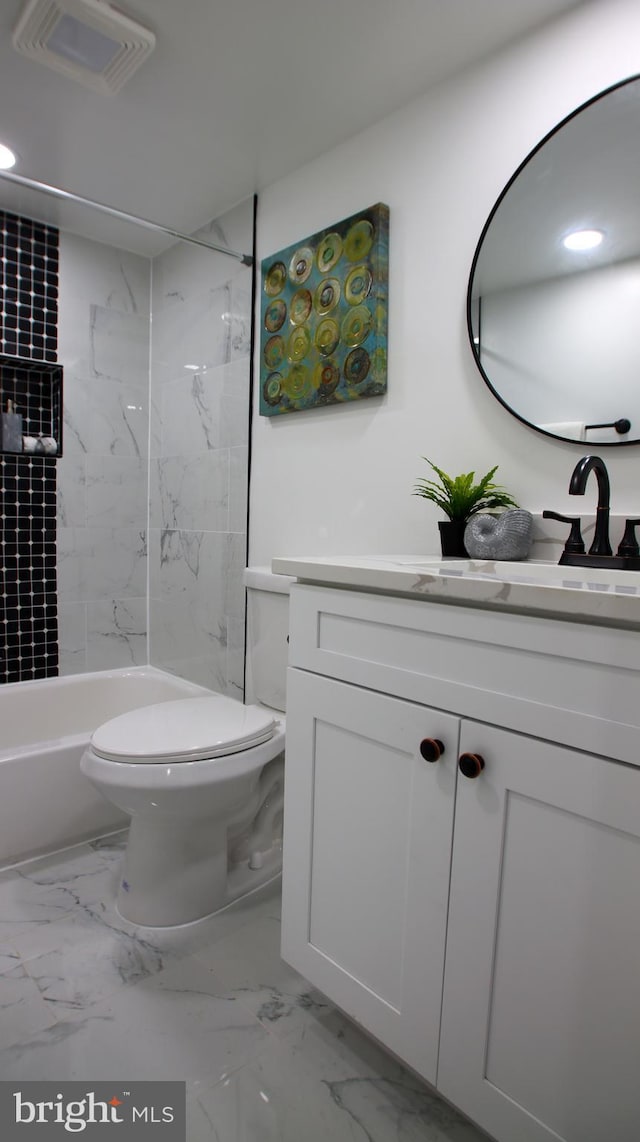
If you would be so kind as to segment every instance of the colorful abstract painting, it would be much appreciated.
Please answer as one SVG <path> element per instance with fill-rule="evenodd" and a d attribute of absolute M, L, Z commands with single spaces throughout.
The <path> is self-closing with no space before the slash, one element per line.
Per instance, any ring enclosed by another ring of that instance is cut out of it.
<path fill-rule="evenodd" d="M 260 415 L 271 416 L 363 399 L 385 393 L 387 386 L 388 241 L 389 229 L 389 207 L 379 203 L 281 251 L 262 261 L 260 404 Z"/>

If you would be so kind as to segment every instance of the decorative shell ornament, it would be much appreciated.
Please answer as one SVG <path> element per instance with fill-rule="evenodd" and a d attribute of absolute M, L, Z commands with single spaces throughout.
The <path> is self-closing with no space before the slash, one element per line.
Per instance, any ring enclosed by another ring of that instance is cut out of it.
<path fill-rule="evenodd" d="M 532 514 L 523 509 L 512 509 L 498 515 L 478 514 L 471 517 L 464 531 L 464 546 L 470 558 L 475 559 L 516 561 L 526 559 L 531 549 L 533 521 Z"/>

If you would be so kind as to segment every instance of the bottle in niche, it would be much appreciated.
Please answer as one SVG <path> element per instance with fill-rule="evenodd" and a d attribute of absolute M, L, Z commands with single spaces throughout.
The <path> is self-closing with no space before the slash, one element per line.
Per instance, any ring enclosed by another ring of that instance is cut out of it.
<path fill-rule="evenodd" d="M 12 400 L 7 400 L 7 405 L 6 412 L 1 412 L 1 426 L 0 439 L 2 451 L 7 452 L 22 452 L 23 448 L 22 439 L 22 415 L 17 412 L 15 404 Z"/>

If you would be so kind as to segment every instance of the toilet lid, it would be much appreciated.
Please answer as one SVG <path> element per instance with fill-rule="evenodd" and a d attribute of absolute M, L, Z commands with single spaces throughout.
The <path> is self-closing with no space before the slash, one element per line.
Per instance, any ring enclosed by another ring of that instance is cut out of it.
<path fill-rule="evenodd" d="M 123 762 L 184 762 L 216 757 L 249 749 L 272 738 L 277 723 L 271 713 L 256 706 L 244 706 L 239 701 L 218 695 L 168 701 L 136 709 L 106 722 L 93 733 L 91 741 L 94 752 L 103 758 Z"/>

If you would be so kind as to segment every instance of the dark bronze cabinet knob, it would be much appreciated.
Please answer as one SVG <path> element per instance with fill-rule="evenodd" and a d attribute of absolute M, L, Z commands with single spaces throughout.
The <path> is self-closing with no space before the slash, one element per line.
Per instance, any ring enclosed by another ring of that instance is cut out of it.
<path fill-rule="evenodd" d="M 468 778 L 477 778 L 485 767 L 485 763 L 482 756 L 474 753 L 463 753 L 459 758 L 459 768 L 461 773 Z"/>
<path fill-rule="evenodd" d="M 445 750 L 443 742 L 440 739 L 426 738 L 421 741 L 419 748 L 422 757 L 429 762 L 437 762 Z"/>

